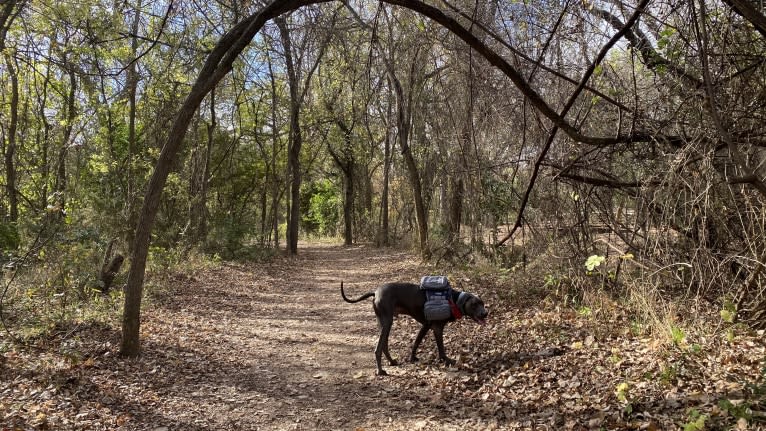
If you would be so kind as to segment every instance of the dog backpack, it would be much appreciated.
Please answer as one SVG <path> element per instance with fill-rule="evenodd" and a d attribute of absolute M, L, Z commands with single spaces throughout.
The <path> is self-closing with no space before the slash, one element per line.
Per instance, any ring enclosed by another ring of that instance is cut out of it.
<path fill-rule="evenodd" d="M 422 276 L 420 284 L 420 289 L 424 291 L 426 295 L 426 301 L 424 305 L 424 313 L 427 320 L 432 321 L 449 319 L 452 315 L 451 305 L 450 307 L 451 288 L 446 276 Z"/>

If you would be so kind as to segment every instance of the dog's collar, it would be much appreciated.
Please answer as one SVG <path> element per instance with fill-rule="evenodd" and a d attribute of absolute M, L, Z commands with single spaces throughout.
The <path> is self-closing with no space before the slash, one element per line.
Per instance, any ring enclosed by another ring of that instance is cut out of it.
<path fill-rule="evenodd" d="M 461 318 L 462 318 L 463 315 L 460 309 L 456 303 L 451 299 L 449 301 L 452 317 L 457 320 Z"/>
<path fill-rule="evenodd" d="M 458 297 L 457 301 L 457 305 L 462 314 L 465 314 L 465 310 L 464 307 L 470 296 L 469 294 L 465 292 L 461 292 Z"/>
<path fill-rule="evenodd" d="M 449 301 L 453 317 L 457 320 L 463 317 L 465 313 L 464 306 L 470 296 L 466 292 L 461 292 L 458 297 L 456 302 L 451 300 Z"/>

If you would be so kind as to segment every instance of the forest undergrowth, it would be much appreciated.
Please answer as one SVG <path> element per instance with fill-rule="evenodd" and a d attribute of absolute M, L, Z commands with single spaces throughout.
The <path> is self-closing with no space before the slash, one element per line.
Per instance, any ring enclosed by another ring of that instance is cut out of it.
<path fill-rule="evenodd" d="M 153 268 L 147 281 L 142 354 L 137 360 L 118 357 L 122 293 L 85 296 L 68 304 L 57 303 L 63 296 L 46 298 L 45 306 L 29 306 L 43 299 L 19 278 L 9 289 L 2 308 L 6 325 L 0 340 L 0 430 L 73 429 L 91 430 L 334 429 L 364 430 L 525 429 L 703 429 L 766 429 L 766 370 L 763 332 L 731 321 L 725 310 L 697 299 L 671 300 L 641 284 L 607 284 L 596 275 L 561 275 L 551 257 L 506 270 L 487 264 L 458 267 L 437 267 L 423 263 L 406 251 L 361 246 L 343 247 L 311 243 L 294 258 L 276 256 L 264 262 L 221 262 L 195 258 Z M 466 320 L 450 324 L 444 335 L 448 354 L 459 362 L 451 368 L 437 362 L 434 342 L 429 336 L 421 347 L 419 364 L 404 361 L 418 327 L 412 319 L 398 318 L 391 337 L 391 352 L 404 363 L 386 367 L 389 377 L 375 377 L 373 351 L 378 329 L 370 303 L 344 304 L 339 295 L 340 280 L 354 296 L 390 280 L 416 281 L 422 274 L 448 274 L 455 288 L 480 294 L 490 310 L 489 323 L 482 326 Z"/>

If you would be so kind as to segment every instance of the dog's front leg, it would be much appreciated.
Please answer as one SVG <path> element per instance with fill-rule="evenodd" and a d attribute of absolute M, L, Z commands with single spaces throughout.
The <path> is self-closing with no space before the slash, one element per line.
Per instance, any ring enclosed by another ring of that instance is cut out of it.
<path fill-rule="evenodd" d="M 439 356 L 439 358 L 443 361 L 448 365 L 454 365 L 455 361 L 447 357 L 445 351 L 443 340 L 443 333 L 445 324 L 437 324 L 433 325 L 433 330 Z"/>
<path fill-rule="evenodd" d="M 412 348 L 410 359 L 411 362 L 417 362 L 418 360 L 416 352 L 420 344 L 427 333 L 431 327 L 431 323 L 424 324 L 417 335 Z"/>

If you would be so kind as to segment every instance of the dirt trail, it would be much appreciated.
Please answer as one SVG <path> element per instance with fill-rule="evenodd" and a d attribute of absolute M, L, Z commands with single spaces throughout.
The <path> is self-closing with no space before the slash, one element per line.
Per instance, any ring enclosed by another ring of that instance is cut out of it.
<path fill-rule="evenodd" d="M 148 297 L 142 319 L 142 355 L 136 359 L 117 358 L 120 334 L 116 327 L 85 322 L 54 329 L 43 350 L 21 349 L 0 355 L 0 429 L 125 430 L 175 431 L 216 430 L 338 430 L 487 429 L 487 423 L 494 421 L 491 412 L 473 411 L 464 394 L 445 390 L 447 378 L 463 379 L 462 371 L 441 366 L 437 363 L 432 336 L 423 341 L 419 363 L 387 368 L 389 377 L 375 377 L 373 351 L 377 336 L 377 325 L 370 302 L 347 304 L 340 298 L 339 283 L 344 280 L 349 294 L 357 296 L 388 280 L 415 280 L 426 272 L 409 253 L 358 246 L 303 245 L 297 258 L 276 258 L 271 263 L 225 264 L 193 274 L 172 273 L 165 281 L 147 280 Z M 393 356 L 405 357 L 418 327 L 412 319 L 399 319 L 389 342 Z M 444 339 L 452 357 L 459 359 L 473 338 L 450 328 Z"/>
<path fill-rule="evenodd" d="M 145 315 L 145 356 L 135 364 L 136 382 L 127 384 L 127 392 L 136 391 L 138 401 L 127 428 L 150 429 L 166 426 L 171 430 L 218 429 L 239 430 L 274 429 L 297 430 L 336 429 L 449 429 L 449 412 L 440 404 L 431 403 L 434 388 L 422 387 L 422 391 L 401 390 L 397 383 L 414 378 L 418 366 L 410 364 L 389 368 L 390 378 L 374 377 L 373 350 L 377 335 L 377 325 L 369 302 L 351 305 L 343 302 L 339 294 L 339 284 L 342 279 L 354 295 L 368 291 L 383 281 L 417 279 L 421 273 L 411 255 L 401 252 L 382 251 L 362 246 L 348 248 L 313 246 L 302 249 L 298 258 L 264 265 L 225 266 L 200 277 L 178 281 L 174 297 L 163 301 Z M 403 357 L 416 331 L 415 326 L 399 320 L 391 343 L 394 354 Z M 433 366 L 432 343 L 424 343 L 423 360 Z"/>
<path fill-rule="evenodd" d="M 691 335 L 675 344 L 632 332 L 629 314 L 605 301 L 600 319 L 560 305 L 536 287 L 539 271 L 518 272 L 505 281 L 472 273 L 449 273 L 457 287 L 480 294 L 490 307 L 490 321 L 485 327 L 466 321 L 451 323 L 445 334 L 445 346 L 459 366 L 448 369 L 437 362 L 433 337 L 426 337 L 419 353 L 421 363 L 387 367 L 389 377 L 375 377 L 373 351 L 378 329 L 370 303 L 346 304 L 338 294 L 341 279 L 354 297 L 390 280 L 413 280 L 436 269 L 421 267 L 409 253 L 371 248 L 303 245 L 297 258 L 278 258 L 269 263 L 229 264 L 191 274 L 174 273 L 169 280 L 147 280 L 150 293 L 142 324 L 143 355 L 133 361 L 116 357 L 120 334 L 115 327 L 84 322 L 51 330 L 51 336 L 38 342 L 45 348 L 12 350 L 0 356 L 0 431 L 15 429 L 157 431 L 246 430 L 441 430 L 676 429 L 699 419 L 693 413 L 702 411 L 713 429 L 762 429 L 766 416 L 763 333 L 740 328 L 726 333 Z M 405 359 L 418 326 L 411 318 L 397 319 L 390 341 L 392 355 Z M 719 407 L 729 400 L 747 406 L 752 417 L 740 417 Z"/>

